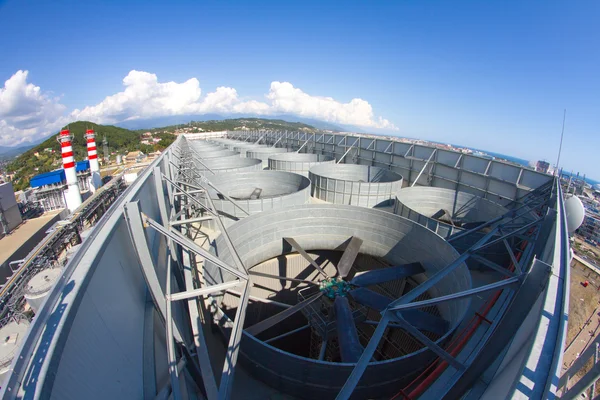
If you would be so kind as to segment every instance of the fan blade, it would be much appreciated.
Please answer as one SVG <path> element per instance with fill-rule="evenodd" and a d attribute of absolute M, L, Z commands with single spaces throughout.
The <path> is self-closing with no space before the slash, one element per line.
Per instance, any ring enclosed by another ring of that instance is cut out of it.
<path fill-rule="evenodd" d="M 358 238 L 353 236 L 347 246 L 337 266 L 338 272 L 341 277 L 344 278 L 347 276 L 351 269 L 358 254 L 363 241 Z"/>
<path fill-rule="evenodd" d="M 323 295 L 323 292 L 319 292 L 319 293 L 291 307 L 260 322 L 245 329 L 248 334 L 255 336 L 259 334 L 269 328 L 275 325 L 299 311 L 305 308 L 318 299 Z"/>
<path fill-rule="evenodd" d="M 282 239 L 286 241 L 287 241 L 290 245 L 318 271 L 326 278 L 330 278 L 329 277 L 314 260 L 310 256 L 293 238 L 288 238 L 286 237 Z"/>
<path fill-rule="evenodd" d="M 356 276 L 352 279 L 351 283 L 358 286 L 366 286 L 378 284 L 394 280 L 403 278 L 424 272 L 425 270 L 420 262 L 412 263 L 373 270 L 365 272 Z"/>
<path fill-rule="evenodd" d="M 385 309 L 393 300 L 388 297 L 375 292 L 369 289 L 363 288 L 358 288 L 351 291 L 350 290 L 350 294 L 355 301 L 363 305 L 376 310 L 381 311 Z"/>
<path fill-rule="evenodd" d="M 445 334 L 448 330 L 449 326 L 449 322 L 442 318 L 421 310 L 415 309 L 409 309 L 401 312 L 402 317 L 413 326 L 418 329 L 441 335 Z"/>
<path fill-rule="evenodd" d="M 341 296 L 337 296 L 334 303 L 336 317 L 338 338 L 342 362 L 354 363 L 358 361 L 364 350 L 360 343 L 354 319 L 347 298 Z"/>
<path fill-rule="evenodd" d="M 448 321 L 424 311 L 416 309 L 409 309 L 401 312 L 402 317 L 413 326 L 419 329 L 442 335 L 447 332 L 449 325 Z M 361 288 L 350 291 L 350 294 L 355 301 L 370 308 L 380 311 L 382 311 L 393 301 L 388 297 L 380 294 L 368 289 Z"/>

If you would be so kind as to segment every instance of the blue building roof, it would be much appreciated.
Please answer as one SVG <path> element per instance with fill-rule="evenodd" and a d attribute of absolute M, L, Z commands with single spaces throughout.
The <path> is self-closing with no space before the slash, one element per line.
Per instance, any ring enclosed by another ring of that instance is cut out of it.
<path fill-rule="evenodd" d="M 59 169 L 61 170 L 57 170 L 37 175 L 31 178 L 30 182 L 30 186 L 33 188 L 45 186 L 54 184 L 65 183 L 66 179 L 65 174 L 63 169 Z M 81 161 L 76 163 L 76 172 L 81 172 L 89 169 L 89 160 Z"/>

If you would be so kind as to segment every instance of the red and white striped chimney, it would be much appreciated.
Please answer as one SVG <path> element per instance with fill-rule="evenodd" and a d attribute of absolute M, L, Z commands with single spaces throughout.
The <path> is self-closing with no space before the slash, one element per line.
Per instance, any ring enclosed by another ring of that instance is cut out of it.
<path fill-rule="evenodd" d="M 96 146 L 95 139 L 95 132 L 91 129 L 87 129 L 85 136 L 87 143 L 88 158 L 90 166 L 90 178 L 89 183 L 91 193 L 95 193 L 95 190 L 101 186 L 102 184 Z"/>
<path fill-rule="evenodd" d="M 67 128 L 61 131 L 58 137 L 58 140 L 61 146 L 62 159 L 67 185 L 67 189 L 65 192 L 65 196 L 67 207 L 71 212 L 78 208 L 81 205 L 82 201 L 76 174 L 75 164 L 72 145 L 72 136 Z"/>
<path fill-rule="evenodd" d="M 95 132 L 91 129 L 87 129 L 85 136 L 87 143 L 88 158 L 90 165 L 90 170 L 93 174 L 93 172 L 100 172 L 99 164 L 97 154 L 97 150 L 95 140 Z"/>

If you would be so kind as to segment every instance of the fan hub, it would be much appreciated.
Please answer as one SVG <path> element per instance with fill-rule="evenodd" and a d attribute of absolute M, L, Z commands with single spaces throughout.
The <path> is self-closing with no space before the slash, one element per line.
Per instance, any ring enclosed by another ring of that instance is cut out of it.
<path fill-rule="evenodd" d="M 346 297 L 349 292 L 354 288 L 350 283 L 344 280 L 340 277 L 333 277 L 331 278 L 327 278 L 321 281 L 319 285 L 319 290 L 324 293 L 324 295 L 331 299 L 334 299 L 339 296 L 342 297 Z"/>

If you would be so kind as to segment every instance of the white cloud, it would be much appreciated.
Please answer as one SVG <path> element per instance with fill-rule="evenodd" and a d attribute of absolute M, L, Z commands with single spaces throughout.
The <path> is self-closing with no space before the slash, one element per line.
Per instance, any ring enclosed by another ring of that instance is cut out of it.
<path fill-rule="evenodd" d="M 16 145 L 34 140 L 49 134 L 64 125 L 67 121 L 64 115 L 66 107 L 59 103 L 59 99 L 51 97 L 47 94 L 42 92 L 40 88 L 31 83 L 27 83 L 28 71 L 19 70 L 4 83 L 4 87 L 0 88 L 0 145 Z"/>
<path fill-rule="evenodd" d="M 395 126 L 386 119 L 380 117 L 375 120 L 371 104 L 366 101 L 359 98 L 352 99 L 349 103 L 341 103 L 330 97 L 324 97 L 312 96 L 295 87 L 290 82 L 278 82 L 276 81 L 271 83 L 270 91 L 266 98 L 271 100 L 273 110 L 277 112 L 288 113 L 336 123 L 366 127 L 377 128 L 395 129 Z"/>
<path fill-rule="evenodd" d="M 161 83 L 155 74 L 133 70 L 123 80 L 125 91 L 106 97 L 100 104 L 73 111 L 72 118 L 103 123 L 117 123 L 124 120 L 141 119 L 163 116 L 210 113 L 271 115 L 285 113 L 336 123 L 372 128 L 397 129 L 390 121 L 381 117 L 375 118 L 371 104 L 357 97 L 346 104 L 329 97 L 312 96 L 295 87 L 289 82 L 272 82 L 265 102 L 254 100 L 242 101 L 234 87 L 219 87 L 213 92 L 208 93 L 202 98 L 202 93 L 198 79 L 194 78 L 182 83 L 171 82 Z"/>
<path fill-rule="evenodd" d="M 270 115 L 283 114 L 291 114 L 341 124 L 370 128 L 397 129 L 391 122 L 384 118 L 375 116 L 371 105 L 365 100 L 358 98 L 353 99 L 346 104 L 329 97 L 312 96 L 295 87 L 289 82 L 272 82 L 264 101 L 252 100 L 242 100 L 235 89 L 230 87 L 219 87 L 213 92 L 208 93 L 203 96 L 199 80 L 194 77 L 182 83 L 172 82 L 159 82 L 158 77 L 148 72 L 132 70 L 123 80 L 124 91 L 108 96 L 98 104 L 74 110 L 65 117 L 65 108 L 58 100 L 42 92 L 39 87 L 27 82 L 28 71 L 19 71 L 6 81 L 4 88 L 0 89 L 0 144 L 10 145 L 33 140 L 57 130 L 68 122 L 78 120 L 89 120 L 94 122 L 115 124 L 123 121 L 177 115 L 189 115 L 209 113 Z"/>

